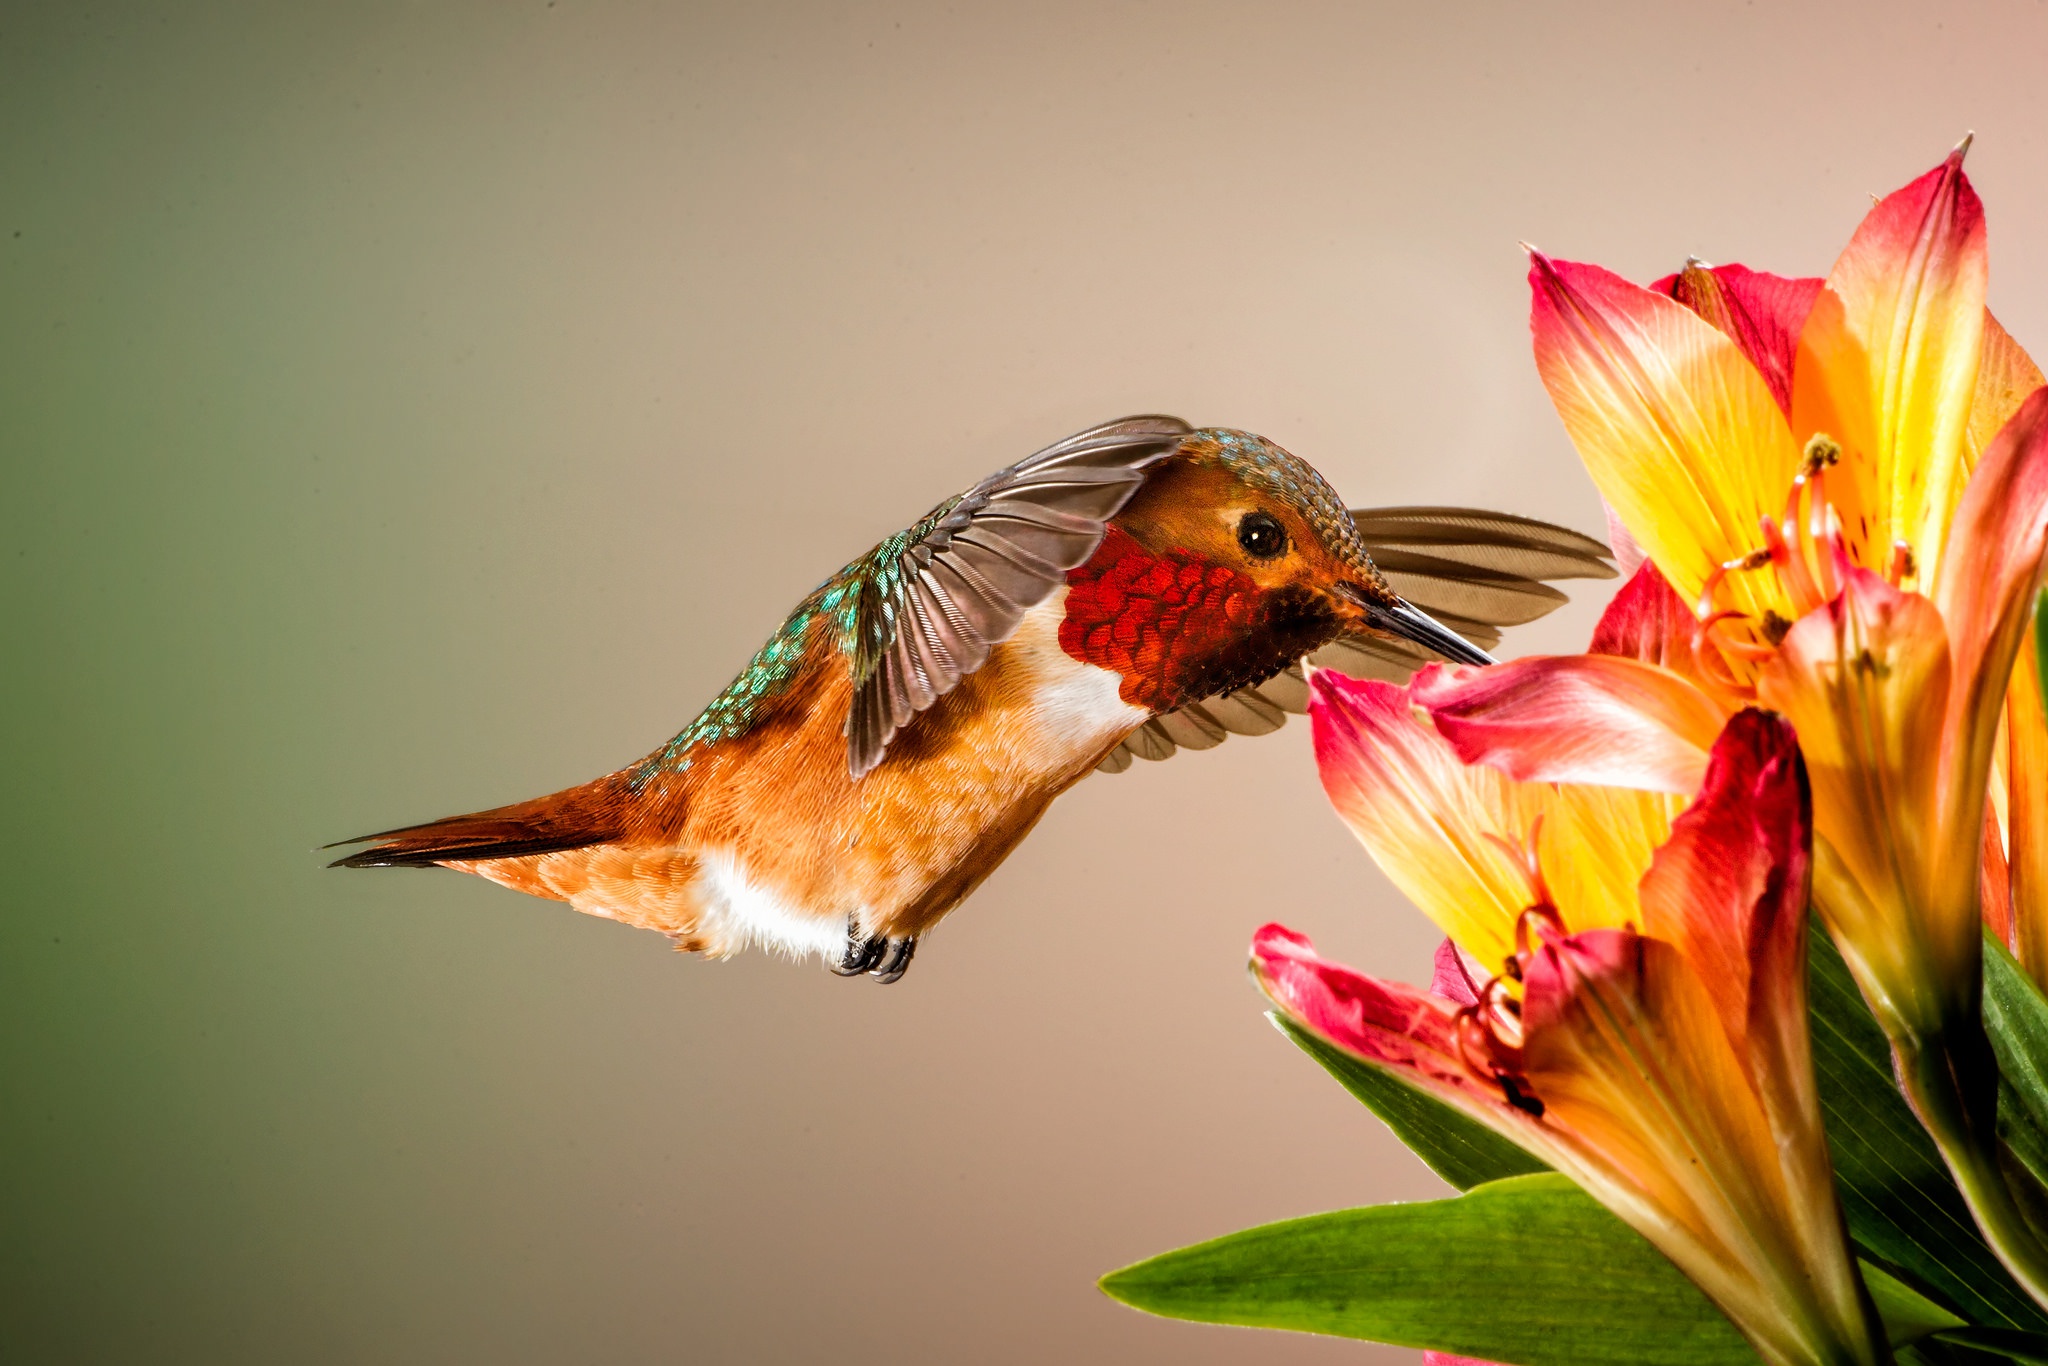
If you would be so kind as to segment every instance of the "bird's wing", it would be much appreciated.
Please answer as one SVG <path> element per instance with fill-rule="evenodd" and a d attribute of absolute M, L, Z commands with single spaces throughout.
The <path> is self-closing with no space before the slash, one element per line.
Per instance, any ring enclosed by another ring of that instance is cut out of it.
<path fill-rule="evenodd" d="M 1408 507 L 1353 510 L 1352 517 L 1375 563 L 1398 595 L 1482 649 L 1496 645 L 1502 628 L 1533 621 L 1567 600 L 1548 580 L 1612 577 L 1617 573 L 1608 547 L 1596 539 L 1558 526 L 1506 514 L 1458 508 Z M 1266 734 L 1281 727 L 1286 714 L 1305 711 L 1308 689 L 1299 663 L 1264 683 L 1177 709 L 1148 721 L 1100 763 L 1101 771 L 1122 772 L 1134 759 L 1163 760 L 1180 749 L 1211 749 L 1230 734 Z M 1414 671 L 1437 657 L 1418 645 L 1376 636 L 1346 635 L 1310 656 L 1309 663 L 1359 677 L 1404 683 Z"/>
<path fill-rule="evenodd" d="M 1095 552 L 1111 520 L 1140 486 L 1148 469 L 1171 454 L 1194 428 L 1177 417 L 1143 414 L 1079 432 L 977 483 L 905 533 L 886 542 L 863 564 L 853 652 L 854 694 L 846 725 L 849 771 L 856 780 L 880 763 L 893 734 L 985 662 L 992 647 L 1010 636 L 1028 610 L 1043 601 Z"/>

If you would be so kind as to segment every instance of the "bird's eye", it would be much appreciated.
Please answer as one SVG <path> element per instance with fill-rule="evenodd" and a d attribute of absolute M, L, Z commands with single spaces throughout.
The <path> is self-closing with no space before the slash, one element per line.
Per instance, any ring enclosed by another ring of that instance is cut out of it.
<path fill-rule="evenodd" d="M 1270 560 L 1284 553 L 1289 545 L 1286 531 L 1273 516 L 1262 511 L 1253 511 L 1238 523 L 1237 538 L 1241 547 L 1253 558 L 1259 560 Z"/>

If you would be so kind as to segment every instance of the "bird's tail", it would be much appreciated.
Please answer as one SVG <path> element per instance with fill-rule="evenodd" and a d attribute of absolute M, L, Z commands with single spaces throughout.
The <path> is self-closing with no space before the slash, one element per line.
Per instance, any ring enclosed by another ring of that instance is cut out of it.
<path fill-rule="evenodd" d="M 328 849 L 367 842 L 373 846 L 335 860 L 331 867 L 426 867 L 445 863 L 510 859 L 590 846 L 619 838 L 625 827 L 629 800 L 619 784 L 608 778 L 543 797 L 491 810 L 450 817 L 337 842 Z"/>

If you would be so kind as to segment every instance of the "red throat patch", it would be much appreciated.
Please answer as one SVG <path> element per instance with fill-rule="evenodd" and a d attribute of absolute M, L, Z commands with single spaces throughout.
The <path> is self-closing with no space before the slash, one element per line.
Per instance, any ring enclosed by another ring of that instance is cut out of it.
<path fill-rule="evenodd" d="M 1163 713 L 1216 691 L 1204 685 L 1215 661 L 1255 633 L 1265 613 L 1260 586 L 1243 573 L 1176 549 L 1155 556 L 1119 527 L 1111 526 L 1093 558 L 1067 575 L 1069 590 L 1058 638 L 1064 651 L 1078 660 L 1114 671 L 1123 677 L 1118 695 L 1129 703 Z"/>

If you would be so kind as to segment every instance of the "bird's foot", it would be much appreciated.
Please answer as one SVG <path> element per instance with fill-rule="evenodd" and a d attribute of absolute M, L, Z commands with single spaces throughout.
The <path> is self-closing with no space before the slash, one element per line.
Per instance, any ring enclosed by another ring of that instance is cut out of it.
<path fill-rule="evenodd" d="M 830 968 L 836 974 L 847 977 L 869 974 L 882 984 L 894 983 L 904 975 L 915 953 L 916 941 L 915 937 L 894 937 L 863 934 L 856 919 L 850 917 L 845 950 L 840 961 Z"/>
<path fill-rule="evenodd" d="M 886 942 L 886 950 L 879 963 L 870 970 L 871 974 L 878 983 L 891 984 L 901 979 L 907 971 L 914 956 L 918 940 L 914 937 L 889 938 Z"/>

